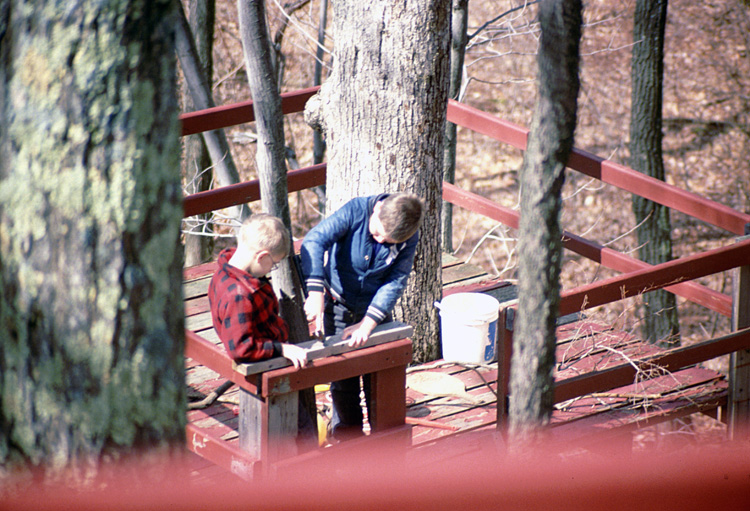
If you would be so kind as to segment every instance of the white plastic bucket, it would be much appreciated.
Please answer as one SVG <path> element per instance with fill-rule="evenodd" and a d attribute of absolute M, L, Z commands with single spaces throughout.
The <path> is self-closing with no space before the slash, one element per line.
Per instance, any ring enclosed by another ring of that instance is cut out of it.
<path fill-rule="evenodd" d="M 443 360 L 448 361 L 482 364 L 492 362 L 495 358 L 495 346 L 499 305 L 499 301 L 490 295 L 479 293 L 456 293 L 446 297 L 440 302 L 435 302 L 435 306 L 440 310 L 441 322 Z"/>

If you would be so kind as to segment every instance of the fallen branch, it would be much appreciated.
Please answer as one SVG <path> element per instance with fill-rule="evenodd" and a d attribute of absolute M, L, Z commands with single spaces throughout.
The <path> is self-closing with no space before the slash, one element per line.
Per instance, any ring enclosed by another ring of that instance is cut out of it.
<path fill-rule="evenodd" d="M 188 403 L 188 410 L 202 409 L 212 405 L 215 401 L 235 384 L 231 380 L 227 380 L 218 387 L 213 391 L 206 396 L 203 400 L 195 402 Z"/>

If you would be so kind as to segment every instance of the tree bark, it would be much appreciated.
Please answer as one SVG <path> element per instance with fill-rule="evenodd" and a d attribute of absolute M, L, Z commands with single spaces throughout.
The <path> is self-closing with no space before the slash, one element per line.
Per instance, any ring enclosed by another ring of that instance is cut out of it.
<path fill-rule="evenodd" d="M 638 0 L 635 7 L 632 58 L 632 90 L 630 136 L 630 166 L 654 178 L 665 180 L 665 172 L 662 155 L 662 121 L 664 37 L 667 14 L 667 0 Z M 671 224 L 669 208 L 635 195 L 632 204 L 636 222 L 640 257 L 644 261 L 654 265 L 672 260 Z M 679 344 L 679 322 L 675 295 L 663 290 L 643 294 L 643 301 L 640 309 L 642 334 L 645 340 L 666 346 Z"/>
<path fill-rule="evenodd" d="M 0 189 L 0 377 L 0 467 L 33 464 L 57 470 L 74 462 L 90 468 L 104 457 L 116 457 L 140 447 L 184 450 L 185 421 L 184 324 L 179 233 L 183 207 L 179 175 L 179 135 L 174 48 L 175 3 L 166 0 L 146 2 L 124 0 L 92 3 L 36 2 L 31 10 L 26 2 L 7 0 L 0 3 Z"/>
<path fill-rule="evenodd" d="M 468 0 L 453 0 L 452 7 L 450 60 L 450 75 L 449 98 L 458 100 L 460 95 L 464 65 L 465 50 L 468 40 L 467 30 L 468 26 Z M 443 180 L 452 184 L 455 182 L 456 149 L 457 137 L 457 125 L 446 121 L 445 145 L 443 167 Z M 442 250 L 449 253 L 453 253 L 452 220 L 452 204 L 448 202 L 442 202 Z"/>
<path fill-rule="evenodd" d="M 206 78 L 206 82 L 210 85 L 213 74 L 213 39 L 215 20 L 215 0 L 189 0 L 188 14 L 191 31 L 195 39 L 196 54 L 203 74 Z M 185 177 L 185 193 L 190 194 L 210 190 L 212 181 L 211 158 L 201 135 L 192 135 L 183 138 L 184 155 L 183 162 L 183 173 Z M 205 214 L 197 217 L 197 224 L 186 230 L 185 237 L 185 266 L 194 266 L 212 259 L 214 247 L 213 230 L 210 220 L 211 215 Z M 184 79 L 181 85 L 182 111 L 190 112 L 198 109 L 193 101 Z"/>
<path fill-rule="evenodd" d="M 538 56 L 539 90 L 527 148 L 520 173 L 521 187 L 521 212 L 519 228 L 519 302 L 514 334 L 510 384 L 509 421 L 511 450 L 520 453 L 541 440 L 543 426 L 547 424 L 552 413 L 556 333 L 556 319 L 558 314 L 562 249 L 562 233 L 560 225 L 561 195 L 565 166 L 573 146 L 579 86 L 579 48 L 582 18 L 581 0 L 543 0 L 538 7 L 541 32 Z"/>
<path fill-rule="evenodd" d="M 325 133 L 329 155 L 327 182 L 327 212 L 335 211 L 352 197 L 384 192 L 407 191 L 420 195 L 425 200 L 426 210 L 412 276 L 393 316 L 414 326 L 414 351 L 416 360 L 425 361 L 439 358 L 439 333 L 437 312 L 433 305 L 441 296 L 441 248 L 433 241 L 440 238 L 440 217 L 442 166 L 448 80 L 448 53 L 450 4 L 448 0 L 408 1 L 400 3 L 345 1 L 333 2 L 334 59 L 332 73 L 306 107 L 306 121 Z"/>
<path fill-rule="evenodd" d="M 324 53 L 325 37 L 327 25 L 328 0 L 320 0 L 317 43 L 313 85 L 318 86 L 323 83 Z M 318 164 L 323 163 L 325 154 L 326 146 L 322 133 L 318 130 L 313 130 L 313 163 Z M 315 187 L 314 191 L 318 199 L 318 210 L 320 214 L 324 214 L 326 207 L 326 186 Z"/>
<path fill-rule="evenodd" d="M 190 27 L 181 3 L 177 2 L 179 16 L 176 21 L 175 36 L 177 53 L 183 73 L 195 106 L 199 109 L 207 109 L 215 106 L 207 77 L 203 71 Z M 239 183 L 239 173 L 233 159 L 226 136 L 223 130 L 214 130 L 201 133 L 210 154 L 214 169 L 216 180 L 221 186 Z M 232 215 L 241 222 L 251 214 L 249 208 L 244 205 L 229 208 Z"/>

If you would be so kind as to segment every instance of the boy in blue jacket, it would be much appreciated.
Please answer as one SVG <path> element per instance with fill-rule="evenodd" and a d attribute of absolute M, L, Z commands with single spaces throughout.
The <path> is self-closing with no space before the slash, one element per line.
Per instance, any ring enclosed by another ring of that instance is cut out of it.
<path fill-rule="evenodd" d="M 342 334 L 342 339 L 350 339 L 350 346 L 359 347 L 365 343 L 376 326 L 391 319 L 391 311 L 404 289 L 411 271 L 424 207 L 420 198 L 413 194 L 398 193 L 354 198 L 311 230 L 304 239 L 300 252 L 302 267 L 306 280 L 308 295 L 304 308 L 308 320 L 323 326 L 324 335 Z M 362 435 L 363 416 L 359 398 L 360 392 L 359 376 L 331 383 L 333 414 L 331 422 L 331 431 L 334 439 L 341 440 Z M 369 375 L 364 375 L 365 400 L 369 411 Z"/>

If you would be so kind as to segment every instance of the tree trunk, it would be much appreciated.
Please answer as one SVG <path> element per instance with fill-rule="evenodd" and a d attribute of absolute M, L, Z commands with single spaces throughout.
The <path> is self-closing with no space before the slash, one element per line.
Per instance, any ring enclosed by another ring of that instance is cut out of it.
<path fill-rule="evenodd" d="M 328 0 L 320 0 L 318 31 L 313 85 L 317 86 L 321 85 L 323 81 L 322 77 L 323 71 L 325 36 L 327 24 Z M 313 130 L 313 163 L 318 164 L 323 163 L 325 154 L 326 144 L 321 132 L 318 130 Z M 324 185 L 315 188 L 314 191 L 318 199 L 318 210 L 321 214 L 325 213 L 326 205 L 326 190 Z"/>
<path fill-rule="evenodd" d="M 31 10 L 26 2 L 13 0 L 0 3 L 0 141 L 3 156 L 0 160 L 0 322 L 0 466 L 29 463 L 57 470 L 74 461 L 93 468 L 104 455 L 115 458 L 140 446 L 184 449 L 185 420 L 184 327 L 179 231 L 182 214 L 182 196 L 179 175 L 179 135 L 174 48 L 175 5 L 172 1 L 84 3 L 37 1 Z"/>
<path fill-rule="evenodd" d="M 215 20 L 215 0 L 189 0 L 189 24 L 195 40 L 195 47 L 202 72 L 210 85 L 213 74 L 213 39 Z M 184 151 L 183 168 L 186 183 L 185 194 L 192 194 L 210 189 L 212 180 L 211 159 L 202 136 L 192 135 L 183 138 Z M 196 216 L 196 225 L 190 224 L 185 233 L 185 266 L 194 266 L 212 259 L 214 247 L 213 230 L 210 222 L 211 214 L 205 214 Z M 186 112 L 197 110 L 184 80 L 181 85 L 182 110 Z"/>
<path fill-rule="evenodd" d="M 638 0 L 635 7 L 632 58 L 632 99 L 630 131 L 630 167 L 660 180 L 666 179 L 662 156 L 662 118 L 664 37 L 667 14 L 667 0 Z M 658 264 L 672 260 L 671 224 L 668 208 L 638 196 L 633 196 L 633 209 L 636 220 L 640 259 L 651 264 Z M 666 345 L 679 344 L 679 323 L 675 295 L 663 290 L 643 294 L 641 310 L 642 335 L 646 340 Z"/>
<path fill-rule="evenodd" d="M 407 191 L 420 195 L 425 201 L 426 211 L 412 277 L 393 316 L 414 326 L 414 358 L 422 362 L 439 358 L 439 333 L 437 312 L 433 305 L 441 296 L 441 263 L 440 246 L 434 241 L 440 238 L 441 181 L 448 80 L 448 54 L 450 0 L 408 1 L 395 3 L 343 0 L 332 3 L 332 19 L 335 56 L 332 73 L 306 107 L 306 119 L 312 125 L 322 130 L 326 136 L 329 156 L 327 180 L 327 212 L 333 212 L 352 197 L 384 192 Z"/>
<path fill-rule="evenodd" d="M 465 51 L 468 39 L 467 29 L 468 25 L 468 0 L 453 0 L 452 10 L 450 60 L 450 75 L 449 98 L 458 100 L 461 90 Z M 452 184 L 455 182 L 456 147 L 457 139 L 457 125 L 446 121 L 445 145 L 443 167 L 443 180 Z M 442 202 L 442 250 L 449 253 L 453 253 L 452 220 L 452 204 L 448 202 Z"/>
<path fill-rule="evenodd" d="M 552 412 L 556 334 L 556 320 L 558 312 L 562 251 L 560 219 L 561 197 L 565 166 L 573 146 L 579 85 L 579 44 L 581 35 L 582 7 L 580 0 L 542 0 L 539 9 L 541 36 L 538 56 L 539 84 L 538 98 L 520 176 L 521 182 L 521 212 L 519 228 L 519 302 L 514 334 L 510 384 L 509 423 L 512 450 L 519 453 L 540 440 L 542 428 L 548 422 Z"/>
<path fill-rule="evenodd" d="M 288 199 L 283 121 L 281 98 L 276 85 L 264 5 L 264 0 L 237 0 L 239 24 L 248 80 L 253 100 L 257 137 L 256 165 L 258 170 L 263 211 L 281 218 L 291 233 L 291 220 Z M 309 340 L 309 327 L 303 310 L 304 298 L 300 277 L 293 264 L 292 258 L 288 257 L 282 261 L 272 277 L 274 288 L 280 302 L 280 314 L 289 327 L 290 342 L 295 343 Z M 316 408 L 314 390 L 309 389 L 298 393 L 312 419 L 316 417 Z"/>

